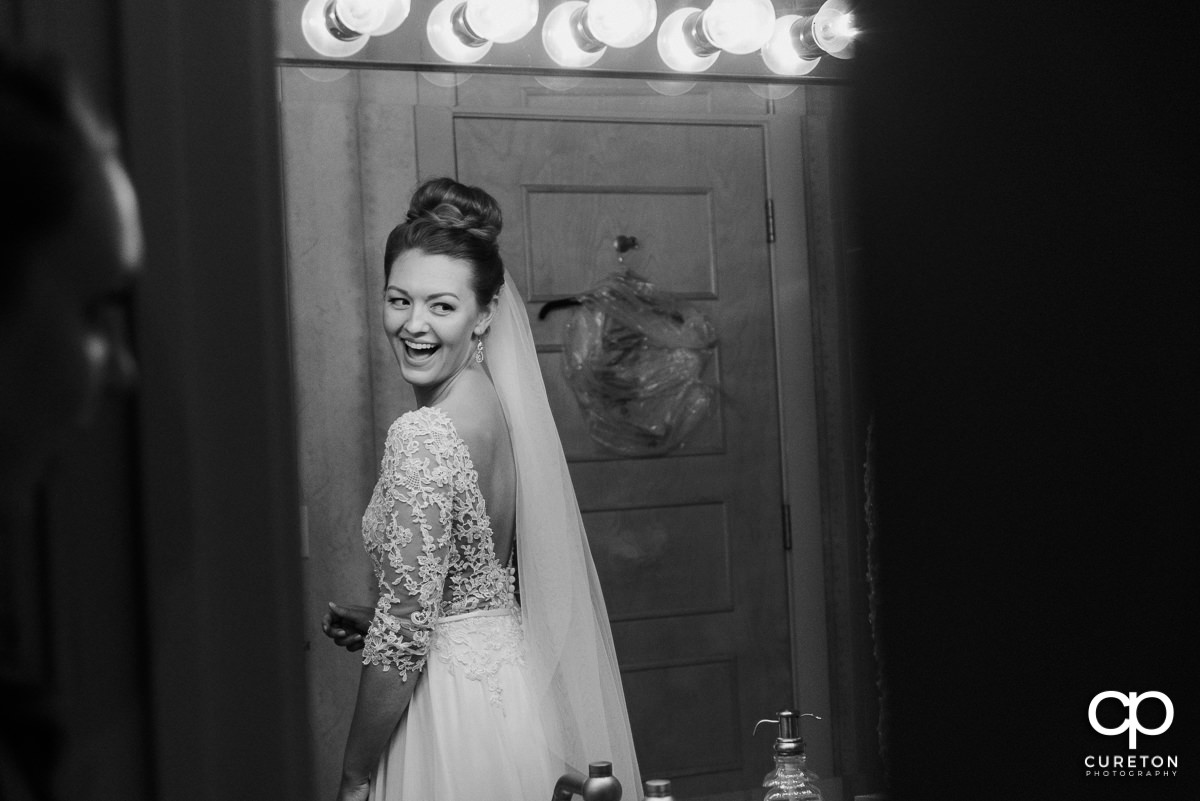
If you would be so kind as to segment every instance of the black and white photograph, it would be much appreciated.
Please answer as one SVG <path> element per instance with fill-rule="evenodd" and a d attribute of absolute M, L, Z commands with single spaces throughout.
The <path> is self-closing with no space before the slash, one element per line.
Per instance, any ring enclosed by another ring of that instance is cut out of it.
<path fill-rule="evenodd" d="M 8 254 L 0 282 L 0 801 L 936 801 L 1026 799 L 1192 800 L 1200 791 L 1200 597 L 1196 223 L 1194 9 L 857 0 L 7 0 L 0 8 L 0 141 Z"/>

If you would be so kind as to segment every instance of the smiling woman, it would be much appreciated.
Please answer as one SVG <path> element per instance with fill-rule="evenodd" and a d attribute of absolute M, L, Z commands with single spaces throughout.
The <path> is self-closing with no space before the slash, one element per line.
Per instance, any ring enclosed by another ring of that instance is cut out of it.
<path fill-rule="evenodd" d="M 604 604 L 540 371 L 524 304 L 506 281 L 497 243 L 502 217 L 492 196 L 449 179 L 436 179 L 417 189 L 405 221 L 392 230 L 386 246 L 383 326 L 403 377 L 412 386 L 419 408 L 402 415 L 388 430 L 379 477 L 362 520 L 362 537 L 374 569 L 373 608 L 355 610 L 332 604 L 322 629 L 336 643 L 364 653 L 337 798 L 341 801 L 378 801 L 535 798 L 548 792 L 565 772 L 585 773 L 590 762 L 609 761 L 625 786 L 641 787 L 626 708 Z M 482 342 L 495 320 L 492 347 L 485 356 Z M 470 765 L 459 764 L 460 754 L 471 754 Z"/>
<path fill-rule="evenodd" d="M 472 288 L 472 267 L 465 262 L 440 254 L 433 255 L 410 249 L 394 262 L 385 292 L 384 327 L 404 378 L 413 387 L 420 405 L 433 405 L 449 391 L 450 386 L 462 372 L 483 362 L 483 338 L 495 307 L 496 298 L 481 307 Z"/>
<path fill-rule="evenodd" d="M 446 178 L 429 181 L 418 189 L 404 223 L 395 227 L 387 239 L 384 256 L 385 288 L 384 328 L 405 380 L 412 384 L 420 405 L 433 405 L 446 392 L 448 383 L 469 366 L 473 354 L 477 363 L 483 362 L 483 337 L 489 325 L 504 278 L 497 240 L 502 224 L 500 209 L 490 197 L 480 190 Z"/>

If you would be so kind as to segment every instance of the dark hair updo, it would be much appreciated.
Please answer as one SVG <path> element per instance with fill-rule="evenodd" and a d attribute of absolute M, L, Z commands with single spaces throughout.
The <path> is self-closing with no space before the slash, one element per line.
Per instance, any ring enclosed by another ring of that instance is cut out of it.
<path fill-rule="evenodd" d="M 483 189 L 464 185 L 449 178 L 439 178 L 425 182 L 414 193 L 404 222 L 396 226 L 387 238 L 384 257 L 385 283 L 396 259 L 405 252 L 417 250 L 429 255 L 442 255 L 466 262 L 472 267 L 472 287 L 480 307 L 487 305 L 495 296 L 504 282 L 504 269 L 498 246 L 498 237 L 502 227 L 502 215 L 497 201 Z"/>
<path fill-rule="evenodd" d="M 87 181 L 86 167 L 94 154 L 73 96 L 73 86 L 61 62 L 43 55 L 0 52 L 0 170 L 3 174 L 5 194 L 14 201 L 0 217 L 0 238 L 8 251 L 0 267 L 0 314 L 16 306 L 28 280 L 29 258 L 34 249 L 58 234 L 78 211 Z"/>

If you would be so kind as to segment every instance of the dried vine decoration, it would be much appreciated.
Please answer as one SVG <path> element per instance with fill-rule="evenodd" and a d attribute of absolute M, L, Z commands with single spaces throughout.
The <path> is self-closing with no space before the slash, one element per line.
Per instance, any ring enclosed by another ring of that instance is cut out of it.
<path fill-rule="evenodd" d="M 717 338 L 715 329 L 699 310 L 630 271 L 624 270 L 607 275 L 592 289 L 576 298 L 580 305 L 565 325 L 565 376 L 582 409 L 591 438 L 604 449 L 627 456 L 658 456 L 679 447 L 710 413 L 717 390 L 701 380 Z"/>

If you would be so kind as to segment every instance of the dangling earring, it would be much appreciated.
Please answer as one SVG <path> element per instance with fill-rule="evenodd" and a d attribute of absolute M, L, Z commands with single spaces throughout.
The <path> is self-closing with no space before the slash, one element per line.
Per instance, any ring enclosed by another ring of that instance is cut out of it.
<path fill-rule="evenodd" d="M 481 335 L 477 342 L 477 346 L 475 356 L 476 363 L 482 364 L 484 361 L 484 346 L 482 337 Z"/>

